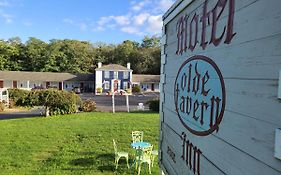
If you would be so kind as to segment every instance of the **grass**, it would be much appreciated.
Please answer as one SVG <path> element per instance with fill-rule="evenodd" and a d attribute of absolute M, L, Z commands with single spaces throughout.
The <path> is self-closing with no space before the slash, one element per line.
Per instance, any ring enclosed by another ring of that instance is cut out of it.
<path fill-rule="evenodd" d="M 0 121 L 0 174 L 76 174 L 92 174 L 97 175 L 102 174 L 106 175 L 113 174 L 136 174 L 134 167 L 128 170 L 124 161 L 120 161 L 118 169 L 115 171 L 114 162 L 114 153 L 112 139 L 117 139 L 119 150 L 128 151 L 131 156 L 135 151 L 130 147 L 131 139 L 131 130 L 144 130 L 144 140 L 153 144 L 156 150 L 158 147 L 159 125 L 159 114 L 147 113 L 103 113 L 97 112 L 95 113 L 84 113 L 78 114 L 44 118 L 42 117 L 22 119 L 6 120 Z M 159 170 L 158 166 L 154 166 L 152 170 L 152 174 L 159 174 Z M 143 167 L 141 172 L 144 174 L 148 173 L 147 167 Z M 132 162 L 132 155 L 130 161 Z"/>

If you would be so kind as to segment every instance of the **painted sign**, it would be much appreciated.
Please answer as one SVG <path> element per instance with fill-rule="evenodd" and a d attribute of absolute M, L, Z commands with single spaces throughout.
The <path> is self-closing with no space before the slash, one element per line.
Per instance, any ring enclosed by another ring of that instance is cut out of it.
<path fill-rule="evenodd" d="M 274 156 L 274 135 L 276 128 L 281 128 L 281 101 L 277 99 L 278 83 L 278 73 L 281 67 L 281 17 L 280 0 L 247 0 L 243 1 L 233 0 L 177 0 L 173 6 L 169 9 L 163 17 L 163 35 L 161 41 L 161 67 L 160 118 L 161 122 L 159 162 L 161 167 L 166 174 L 175 175 L 182 174 L 205 175 L 245 174 L 249 175 L 259 174 L 281 175 L 281 161 Z"/>
<path fill-rule="evenodd" d="M 183 125 L 192 133 L 196 135 L 203 136 L 210 134 L 214 131 L 219 129 L 219 125 L 223 117 L 225 106 L 225 98 L 226 100 L 224 81 L 221 73 L 219 69 L 215 63 L 209 58 L 205 56 L 200 55 L 196 55 L 188 59 L 183 63 L 178 72 L 175 83 L 174 89 L 175 99 L 175 103 L 176 111 Z"/>

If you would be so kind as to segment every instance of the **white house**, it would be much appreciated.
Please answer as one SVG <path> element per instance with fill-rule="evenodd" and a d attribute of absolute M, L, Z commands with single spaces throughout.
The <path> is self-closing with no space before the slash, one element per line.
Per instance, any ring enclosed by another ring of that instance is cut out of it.
<path fill-rule="evenodd" d="M 122 66 L 117 64 L 113 64 L 105 65 L 103 66 L 101 62 L 98 63 L 98 68 L 95 69 L 95 75 L 96 79 L 95 84 L 95 88 L 102 88 L 104 93 L 105 92 L 113 92 L 120 89 L 124 90 L 129 89 L 131 88 L 132 74 L 133 70 L 130 69 L 130 63 L 127 63 L 127 67 Z"/>

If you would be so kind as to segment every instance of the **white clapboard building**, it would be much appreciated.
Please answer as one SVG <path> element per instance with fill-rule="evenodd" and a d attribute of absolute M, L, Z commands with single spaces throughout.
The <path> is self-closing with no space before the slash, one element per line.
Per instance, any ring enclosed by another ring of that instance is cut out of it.
<path fill-rule="evenodd" d="M 174 4 L 163 16 L 163 29 L 161 55 L 160 104 L 161 125 L 159 160 L 163 173 L 171 175 L 281 175 L 281 81 L 279 72 L 281 68 L 281 0 L 177 0 Z"/>

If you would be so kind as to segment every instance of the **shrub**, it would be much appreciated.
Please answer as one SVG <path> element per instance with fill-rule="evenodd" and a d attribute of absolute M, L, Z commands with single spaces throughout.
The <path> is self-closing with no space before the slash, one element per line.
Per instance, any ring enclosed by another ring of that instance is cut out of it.
<path fill-rule="evenodd" d="M 2 102 L 0 102 L 0 112 L 3 112 L 5 108 L 5 104 Z"/>
<path fill-rule="evenodd" d="M 96 104 L 94 100 L 90 99 L 87 100 L 82 103 L 82 111 L 85 112 L 92 112 L 96 110 Z"/>
<path fill-rule="evenodd" d="M 157 97 L 157 99 L 153 99 L 148 101 L 147 104 L 149 105 L 149 109 L 152 111 L 159 112 L 159 107 L 160 101 Z"/>
<path fill-rule="evenodd" d="M 141 90 L 140 86 L 135 86 L 132 88 L 132 92 L 137 93 L 141 92 Z"/>
<path fill-rule="evenodd" d="M 129 94 L 133 93 L 132 92 L 132 91 L 133 90 L 129 89 L 124 90 Z"/>
<path fill-rule="evenodd" d="M 41 105 L 45 106 L 46 112 L 48 116 L 48 112 L 51 115 L 59 115 L 75 113 L 76 112 L 78 107 L 77 107 L 81 102 L 81 98 L 76 94 L 72 92 L 63 91 L 59 90 L 51 89 L 46 89 L 48 90 L 43 90 L 37 91 L 38 103 L 37 105 Z"/>
<path fill-rule="evenodd" d="M 46 89 L 30 91 L 20 90 L 16 89 L 12 89 L 11 92 L 11 99 L 15 102 L 17 106 L 26 106 L 30 107 L 37 106 L 45 106 L 46 111 L 48 111 L 47 113 L 51 115 L 61 115 L 66 114 L 75 113 L 77 109 L 77 107 L 81 102 L 81 100 L 79 96 L 72 92 L 63 91 L 55 89 Z"/>
<path fill-rule="evenodd" d="M 25 105 L 24 101 L 25 103 L 25 99 L 28 95 L 30 91 L 18 89 L 8 89 L 10 102 L 12 100 L 15 102 L 13 103 L 19 106 L 23 106 Z"/>
<path fill-rule="evenodd" d="M 102 87 L 99 87 L 96 89 L 97 93 L 102 93 L 103 89 Z"/>

